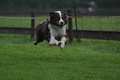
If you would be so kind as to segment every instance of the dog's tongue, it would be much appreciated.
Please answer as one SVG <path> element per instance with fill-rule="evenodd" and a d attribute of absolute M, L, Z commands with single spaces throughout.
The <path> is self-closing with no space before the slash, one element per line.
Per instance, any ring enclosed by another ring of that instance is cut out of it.
<path fill-rule="evenodd" d="M 61 28 L 62 28 L 62 26 L 58 26 Z"/>
<path fill-rule="evenodd" d="M 64 26 L 61 25 L 58 27 L 62 28 Z"/>

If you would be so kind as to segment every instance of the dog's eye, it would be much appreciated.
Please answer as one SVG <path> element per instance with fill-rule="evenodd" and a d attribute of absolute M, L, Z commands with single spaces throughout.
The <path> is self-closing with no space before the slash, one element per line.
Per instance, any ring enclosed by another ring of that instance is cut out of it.
<path fill-rule="evenodd" d="M 64 16 L 61 18 L 65 20 L 67 18 Z"/>
<path fill-rule="evenodd" d="M 59 21 L 59 18 L 55 18 L 54 21 Z"/>
<path fill-rule="evenodd" d="M 54 21 L 58 21 L 58 19 L 54 19 Z"/>
<path fill-rule="evenodd" d="M 62 19 L 65 19 L 65 17 L 62 17 Z"/>

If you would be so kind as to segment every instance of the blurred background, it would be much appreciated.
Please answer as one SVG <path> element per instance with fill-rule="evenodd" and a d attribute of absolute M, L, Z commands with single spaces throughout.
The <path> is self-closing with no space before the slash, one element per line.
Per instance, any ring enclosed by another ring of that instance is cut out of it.
<path fill-rule="evenodd" d="M 8 33 L 8 32 L 20 34 L 31 34 L 34 38 L 34 29 L 36 25 L 40 22 L 42 22 L 46 21 L 46 20 L 49 15 L 50 12 L 56 10 L 65 10 L 68 12 L 68 16 L 78 16 L 76 17 L 72 17 L 72 21 L 70 25 L 67 25 L 67 29 L 69 29 L 71 24 L 71 28 L 72 28 L 77 31 L 73 31 L 73 34 L 75 35 L 69 34 L 77 38 L 80 36 L 82 38 L 88 38 L 103 39 L 108 40 L 106 39 L 113 40 L 120 40 L 120 35 L 119 37 L 120 31 L 120 0 L 0 0 L 0 33 Z M 27 28 L 28 31 L 24 31 L 25 30 L 24 27 Z M 36 17 L 34 20 L 30 17 Z M 25 32 L 21 32 L 18 30 L 22 30 Z M 18 27 L 21 29 L 16 29 L 16 27 Z M 31 32 L 30 32 L 32 28 L 33 31 Z M 86 32 L 91 32 L 89 33 L 84 33 Z M 71 10 L 69 13 L 68 10 Z M 113 35 L 114 36 L 109 36 L 109 35 Z M 42 18 L 42 17 L 46 17 L 46 18 Z M 103 31 L 105 32 L 100 32 Z M 100 33 L 95 33 L 98 32 Z M 98 36 L 99 34 L 99 38 Z M 22 29 L 21 28 L 22 26 Z M 16 31 L 17 30 L 19 31 Z M 17 32 L 14 32 L 15 31 Z"/>
<path fill-rule="evenodd" d="M 21 9 L 25 8 L 23 9 L 29 9 L 27 8 L 32 9 L 66 9 L 64 8 L 68 9 L 70 8 L 70 9 L 75 5 L 79 8 L 87 8 L 91 6 L 92 6 L 99 9 L 112 8 L 120 8 L 120 0 L 0 0 L 0 9 L 9 9 L 7 8 L 12 9 L 19 9 L 17 8 Z"/>

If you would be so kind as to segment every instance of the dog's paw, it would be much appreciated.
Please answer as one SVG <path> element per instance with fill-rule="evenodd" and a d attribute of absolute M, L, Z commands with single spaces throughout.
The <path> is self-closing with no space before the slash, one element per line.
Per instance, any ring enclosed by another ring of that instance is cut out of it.
<path fill-rule="evenodd" d="M 50 45 L 58 46 L 62 44 L 60 41 L 55 41 L 57 42 L 49 42 L 49 46 Z"/>
<path fill-rule="evenodd" d="M 60 45 L 60 49 L 63 50 L 65 46 Z"/>
<path fill-rule="evenodd" d="M 59 46 L 62 44 L 59 40 L 58 45 Z"/>
<path fill-rule="evenodd" d="M 49 45 L 55 45 L 55 43 L 49 42 Z"/>
<path fill-rule="evenodd" d="M 32 43 L 35 45 L 39 44 L 35 41 Z"/>
<path fill-rule="evenodd" d="M 60 47 L 61 50 L 63 50 L 65 46 L 64 44 L 61 44 Z"/>

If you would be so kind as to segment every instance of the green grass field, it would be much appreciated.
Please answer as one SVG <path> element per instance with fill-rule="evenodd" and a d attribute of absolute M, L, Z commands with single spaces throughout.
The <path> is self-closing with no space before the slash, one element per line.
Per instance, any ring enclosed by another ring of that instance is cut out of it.
<path fill-rule="evenodd" d="M 120 42 L 118 41 L 95 40 L 86 39 L 82 39 L 82 42 L 78 43 L 75 38 L 73 44 L 67 44 L 64 50 L 61 50 L 59 47 L 55 46 L 49 46 L 46 41 L 43 42 L 36 46 L 35 46 L 31 43 L 35 40 L 29 38 L 31 37 L 30 36 L 20 35 L 14 35 L 0 34 L 0 80 L 119 80 L 120 78 Z"/>
<path fill-rule="evenodd" d="M 34 39 L 30 39 L 30 36 L 24 35 L 16 35 L 4 34 L 0 34 L 0 80 L 119 80 L 120 78 L 120 41 L 116 41 L 98 40 L 86 39 L 82 39 L 82 42 L 75 42 L 78 40 L 74 39 L 73 43 L 69 44 L 69 42 L 66 46 L 64 50 L 62 50 L 57 46 L 49 46 L 47 42 L 45 41 L 35 46 L 31 43 L 35 40 Z M 0 26 L 15 27 L 30 27 L 30 20 L 28 19 L 23 19 L 25 20 L 19 19 L 0 19 Z M 108 22 L 104 19 L 99 21 L 103 22 L 101 24 L 97 24 L 98 21 L 91 19 L 84 19 L 84 21 L 81 25 L 86 25 L 86 27 L 80 27 L 81 29 L 106 30 L 112 24 L 103 24 L 104 21 Z M 120 31 L 119 24 L 120 18 L 113 23 L 113 24 L 117 23 L 114 28 L 110 28 L 110 30 L 116 30 Z M 45 19 L 39 20 L 37 19 L 35 24 L 37 25 L 40 22 L 46 21 Z M 91 22 L 96 23 L 93 25 L 94 24 L 87 25 Z M 78 23 L 81 23 L 80 19 Z M 106 25 L 105 29 L 103 26 L 105 26 Z"/>
<path fill-rule="evenodd" d="M 0 18 L 0 26 L 5 27 L 3 26 L 8 27 L 31 27 L 31 20 L 29 19 L 4 19 Z M 35 21 L 35 25 L 36 25 L 41 22 L 46 21 L 46 19 L 39 19 L 41 20 L 37 19 Z"/>

